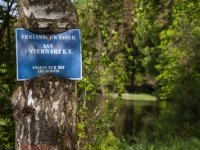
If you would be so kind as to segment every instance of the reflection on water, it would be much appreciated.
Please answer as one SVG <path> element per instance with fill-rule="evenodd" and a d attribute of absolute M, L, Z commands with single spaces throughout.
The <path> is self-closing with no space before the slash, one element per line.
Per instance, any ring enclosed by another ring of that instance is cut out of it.
<path fill-rule="evenodd" d="M 113 127 L 112 128 L 113 133 L 114 131 L 114 135 L 120 137 L 120 136 L 133 135 L 137 135 L 142 128 L 145 123 L 147 123 L 153 119 L 155 119 L 158 114 L 160 111 L 160 109 L 166 106 L 166 102 L 148 101 L 142 101 L 144 100 L 138 101 L 128 100 L 124 100 L 122 105 L 118 105 L 117 102 L 119 101 L 115 100 L 112 100 L 110 104 L 110 108 L 118 107 L 118 116 L 117 121 Z M 99 96 L 99 103 L 103 104 L 105 100 L 101 97 L 101 99 Z"/>
<path fill-rule="evenodd" d="M 119 116 L 117 122 L 113 128 L 112 129 L 115 135 L 115 136 L 130 135 L 137 134 L 141 129 L 143 125 L 147 120 L 152 118 L 152 116 L 157 110 L 156 111 L 157 106 L 157 102 L 153 101 L 138 101 L 124 100 L 124 103 L 120 106 L 118 106 L 118 114 Z M 116 104 L 117 103 L 113 102 L 111 103 L 111 107 L 116 106 Z"/>

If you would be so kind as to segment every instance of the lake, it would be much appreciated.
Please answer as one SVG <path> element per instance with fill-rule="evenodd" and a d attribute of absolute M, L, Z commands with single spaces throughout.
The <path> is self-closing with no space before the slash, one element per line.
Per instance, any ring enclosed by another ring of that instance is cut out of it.
<path fill-rule="evenodd" d="M 123 100 L 123 102 L 120 106 L 118 103 L 120 101 L 116 100 L 111 100 L 109 105 L 110 109 L 117 107 L 117 111 L 118 115 L 117 120 L 113 127 L 111 129 L 113 132 L 115 136 L 119 137 L 129 135 L 133 136 L 132 135 L 136 136 L 142 129 L 143 126 L 157 117 L 161 110 L 167 107 L 168 103 L 165 101 L 156 101 L 132 100 Z M 98 99 L 102 106 L 105 102 L 105 99 L 101 97 L 102 98 L 99 97 Z"/>

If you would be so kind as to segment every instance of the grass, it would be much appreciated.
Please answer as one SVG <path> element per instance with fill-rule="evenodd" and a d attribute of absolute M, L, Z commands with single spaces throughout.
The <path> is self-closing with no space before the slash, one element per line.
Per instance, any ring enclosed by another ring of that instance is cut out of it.
<path fill-rule="evenodd" d="M 191 137 L 190 139 L 184 140 L 183 140 L 179 138 L 172 139 L 168 141 L 162 142 L 157 142 L 153 144 L 142 142 L 134 145 L 133 150 L 199 150 L 200 144 L 200 140 L 199 138 Z"/>
<path fill-rule="evenodd" d="M 155 101 L 158 99 L 154 96 L 149 94 L 143 94 L 145 93 L 139 94 L 125 93 L 126 94 L 122 94 L 122 98 L 126 100 L 142 100 L 151 101 Z M 118 96 L 118 94 L 114 93 L 112 94 L 110 94 L 108 95 L 114 97 L 112 98 L 117 98 Z"/>
<path fill-rule="evenodd" d="M 186 140 L 184 140 L 180 138 L 173 138 L 167 141 L 163 141 L 152 143 L 146 142 L 141 139 L 141 142 L 132 145 L 128 145 L 127 142 L 123 141 L 121 141 L 112 136 L 113 137 L 107 137 L 104 139 L 99 147 L 97 146 L 93 149 L 106 150 L 199 150 L 200 146 L 200 139 L 198 138 L 192 137 Z"/>

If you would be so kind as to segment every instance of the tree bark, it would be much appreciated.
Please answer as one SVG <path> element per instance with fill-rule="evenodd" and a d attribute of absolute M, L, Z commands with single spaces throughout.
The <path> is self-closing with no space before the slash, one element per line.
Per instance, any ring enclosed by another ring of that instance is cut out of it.
<path fill-rule="evenodd" d="M 30 31 L 38 33 L 51 33 L 49 34 L 63 32 L 70 29 L 73 29 L 78 27 L 78 16 L 76 11 L 73 7 L 71 0 L 18 0 L 18 10 L 19 14 L 18 21 L 18 27 L 24 28 Z"/>
<path fill-rule="evenodd" d="M 15 122 L 15 150 L 47 149 L 54 150 L 72 150 L 76 149 L 76 124 L 77 102 L 76 81 L 55 77 L 49 73 L 41 77 L 19 82 L 17 82 L 17 87 L 12 96 L 11 101 Z M 24 28 L 30 31 L 42 34 L 48 34 L 64 32 L 69 29 L 73 29 L 78 28 L 78 17 L 75 9 L 74 9 L 70 0 L 18 0 L 18 12 L 19 10 L 18 25 L 19 28 Z"/>
<path fill-rule="evenodd" d="M 63 79 L 58 77 L 54 77 L 50 74 L 22 82 L 19 82 L 17 87 L 11 99 L 13 110 L 14 112 L 16 136 L 15 147 L 16 150 L 25 149 L 48 149 L 57 150 L 75 149 L 76 140 L 75 135 L 76 115 L 77 109 L 77 105 L 76 86 L 74 81 Z"/>

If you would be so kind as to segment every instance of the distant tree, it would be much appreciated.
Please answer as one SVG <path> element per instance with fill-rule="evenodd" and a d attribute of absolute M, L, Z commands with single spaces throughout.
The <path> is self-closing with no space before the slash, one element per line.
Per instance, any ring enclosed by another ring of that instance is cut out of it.
<path fill-rule="evenodd" d="M 156 74 L 154 76 L 156 80 L 157 90 L 160 99 L 175 101 L 169 108 L 162 112 L 155 124 L 155 129 L 152 134 L 157 139 L 165 139 L 174 138 L 174 135 L 179 136 L 182 138 L 188 138 L 195 136 L 199 137 L 200 133 L 197 129 L 199 128 L 200 110 L 199 112 L 200 103 L 199 99 L 200 99 L 199 91 L 200 85 L 199 79 L 200 75 L 199 67 L 199 35 L 200 31 L 199 27 L 199 23 L 200 16 L 198 12 L 200 3 L 195 0 L 183 1 L 185 0 L 181 0 L 177 1 L 155 1 L 158 7 L 151 7 L 148 5 L 142 5 L 151 3 L 153 1 L 143 1 L 138 9 L 139 14 L 138 26 L 142 25 L 137 31 L 138 34 L 137 45 L 140 49 L 145 51 L 145 56 L 144 58 L 153 56 L 152 54 L 158 54 L 153 57 L 154 63 L 151 65 L 154 69 Z M 156 14 L 151 17 L 151 13 Z M 146 66 L 147 71 L 150 67 Z M 148 11 L 149 7 L 152 12 Z"/>
<path fill-rule="evenodd" d="M 158 64 L 157 59 L 161 53 L 160 44 L 161 43 L 160 38 L 160 33 L 171 25 L 172 21 L 172 13 L 174 2 L 173 0 L 165 1 L 150 1 L 144 0 L 146 1 L 140 1 L 140 0 L 136 2 L 136 11 L 135 9 L 136 18 L 134 19 L 134 23 L 136 27 L 137 28 L 133 31 L 136 37 L 134 41 L 136 45 L 140 55 L 139 54 L 138 63 L 140 64 L 139 69 L 139 73 L 141 73 L 143 77 L 143 83 L 147 83 L 153 85 L 155 85 L 156 81 L 156 77 L 158 74 L 158 70 L 154 67 Z"/>

